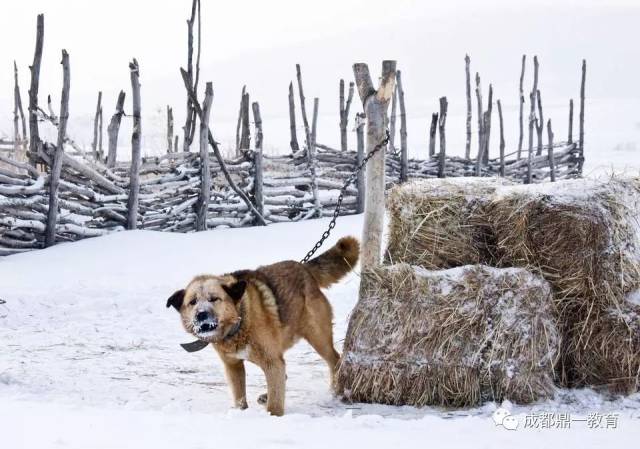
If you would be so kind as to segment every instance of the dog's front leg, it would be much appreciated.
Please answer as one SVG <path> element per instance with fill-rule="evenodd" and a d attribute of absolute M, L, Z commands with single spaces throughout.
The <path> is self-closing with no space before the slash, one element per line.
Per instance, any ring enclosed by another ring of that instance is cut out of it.
<path fill-rule="evenodd" d="M 270 360 L 263 364 L 262 368 L 265 374 L 267 385 L 267 402 L 266 406 L 267 410 L 271 415 L 278 416 L 282 416 L 284 412 L 286 372 L 284 359 L 281 357 L 275 360 Z"/>
<path fill-rule="evenodd" d="M 226 376 L 230 387 L 235 408 L 244 409 L 248 408 L 246 397 L 246 376 L 244 364 L 243 360 L 233 360 L 225 359 L 224 362 Z"/>

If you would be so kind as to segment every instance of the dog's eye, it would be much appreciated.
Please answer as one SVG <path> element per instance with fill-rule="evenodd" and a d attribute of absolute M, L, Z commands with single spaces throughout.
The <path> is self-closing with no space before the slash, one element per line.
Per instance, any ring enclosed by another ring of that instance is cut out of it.
<path fill-rule="evenodd" d="M 197 301 L 196 299 L 192 299 L 189 304 L 192 306 L 194 306 L 195 305 Z"/>
<path fill-rule="evenodd" d="M 221 299 L 218 297 L 211 297 L 210 299 L 209 297 L 209 302 L 213 302 L 212 303 Z"/>

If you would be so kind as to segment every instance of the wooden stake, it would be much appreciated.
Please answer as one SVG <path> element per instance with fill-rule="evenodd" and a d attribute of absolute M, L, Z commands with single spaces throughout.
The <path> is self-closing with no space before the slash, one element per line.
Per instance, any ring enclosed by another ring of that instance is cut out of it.
<path fill-rule="evenodd" d="M 446 139 L 445 126 L 448 106 L 447 97 L 441 97 L 439 101 L 440 102 L 439 125 L 440 147 L 439 159 L 438 168 L 438 178 L 444 178 L 445 176 Z"/>
<path fill-rule="evenodd" d="M 365 200 L 365 212 L 362 241 L 362 254 L 361 263 L 362 271 L 367 271 L 380 263 L 384 218 L 385 166 L 386 144 L 369 160 L 366 169 L 366 184 L 367 192 Z M 386 130 L 388 122 L 387 109 L 395 88 L 396 66 L 396 61 L 383 61 L 380 85 L 376 91 L 372 82 L 367 64 L 357 62 L 353 67 L 357 89 L 367 118 L 367 152 L 371 151 L 385 139 Z"/>
<path fill-rule="evenodd" d="M 210 111 L 213 98 L 213 93 L 212 82 L 207 82 L 205 90 L 205 97 L 202 106 L 202 113 L 200 121 L 199 139 L 200 161 L 200 188 L 199 197 L 197 205 L 196 227 L 196 231 L 205 231 L 207 228 L 207 216 L 211 193 L 211 174 L 209 162 L 208 143 L 207 135 L 209 127 Z"/>
<path fill-rule="evenodd" d="M 26 125 L 18 79 L 18 71 L 16 62 L 14 60 L 14 147 L 15 157 L 20 146 L 26 144 L 27 140 L 27 134 Z M 20 138 L 19 118 L 21 121 L 22 128 L 22 133 Z"/>
<path fill-rule="evenodd" d="M 366 117 L 364 113 L 357 113 L 355 119 L 357 143 L 357 152 L 356 165 L 358 166 L 361 164 L 364 157 L 364 129 Z M 357 214 L 363 213 L 365 208 L 366 189 L 365 186 L 365 173 L 361 170 L 357 175 L 356 186 L 357 190 L 356 209 Z"/>
<path fill-rule="evenodd" d="M 315 214 L 319 216 L 321 213 L 321 207 L 318 190 L 315 168 L 314 156 L 315 150 L 313 143 L 312 134 L 310 129 L 306 111 L 306 105 L 302 82 L 300 65 L 296 63 L 296 71 L 302 115 L 305 132 L 305 136 L 307 152 L 307 158 L 311 181 L 311 189 L 313 197 L 315 210 Z"/>
<path fill-rule="evenodd" d="M 540 90 L 538 89 L 537 95 L 538 119 L 536 123 L 537 141 L 537 150 L 536 155 L 539 156 L 542 154 L 543 148 L 543 135 L 544 121 L 541 96 Z"/>
<path fill-rule="evenodd" d="M 556 179 L 555 174 L 555 167 L 554 150 L 553 146 L 554 142 L 554 136 L 551 124 L 551 120 L 549 119 L 547 124 L 548 140 L 548 154 L 549 158 L 550 176 L 551 182 L 555 182 Z"/>
<path fill-rule="evenodd" d="M 436 137 L 436 133 L 438 124 L 438 119 L 439 115 L 436 111 L 436 113 L 432 113 L 432 118 L 430 127 L 429 138 L 429 156 L 430 158 L 435 156 Z"/>
<path fill-rule="evenodd" d="M 253 116 L 256 130 L 255 135 L 254 169 L 255 171 L 253 192 L 254 196 L 254 201 L 256 209 L 264 216 L 264 204 L 263 181 L 263 135 L 261 115 L 258 102 L 254 102 L 252 105 Z"/>
<path fill-rule="evenodd" d="M 294 154 L 300 150 L 297 138 L 296 126 L 295 109 L 294 95 L 293 88 L 293 84 L 294 83 L 290 82 L 289 87 L 289 93 L 288 97 L 289 105 L 290 136 L 290 145 L 291 149 Z"/>
<path fill-rule="evenodd" d="M 132 230 L 137 229 L 137 222 L 138 212 L 141 153 L 141 102 L 139 72 L 139 66 L 135 57 L 129 65 L 132 90 L 133 105 L 132 108 L 133 126 L 132 135 L 132 153 L 130 173 L 130 180 L 127 211 L 127 229 Z"/>
<path fill-rule="evenodd" d="M 347 151 L 348 149 L 347 131 L 348 121 L 349 112 L 354 93 L 354 83 L 350 81 L 348 95 L 347 99 L 345 104 L 344 95 L 344 81 L 342 78 L 340 81 L 340 129 L 341 147 L 341 151 Z"/>
<path fill-rule="evenodd" d="M 193 27 L 197 12 L 199 9 L 199 0 L 193 0 L 190 19 L 187 20 L 188 35 L 187 50 L 187 70 L 190 86 L 196 90 L 194 83 L 193 60 Z M 187 98 L 186 119 L 183 129 L 184 134 L 183 143 L 183 151 L 188 152 L 193 139 L 193 130 L 195 126 L 194 107 L 190 97 Z M 200 41 L 198 44 L 198 48 L 200 48 Z"/>
<path fill-rule="evenodd" d="M 582 64 L 581 89 L 580 87 L 580 100 L 579 123 L 579 143 L 581 159 L 578 166 L 579 173 L 582 173 L 582 169 L 584 161 L 584 122 L 585 100 L 585 92 L 586 70 L 586 60 L 583 59 Z"/>
<path fill-rule="evenodd" d="M 519 86 L 519 133 L 518 148 L 517 159 L 520 159 L 522 151 L 523 141 L 524 123 L 523 112 L 525 101 L 523 86 L 525 72 L 526 60 L 526 55 L 522 55 L 522 59 L 521 72 Z"/>
<path fill-rule="evenodd" d="M 69 101 L 70 79 L 69 59 L 67 51 L 62 49 L 63 85 L 61 97 L 60 118 L 58 129 L 57 144 L 54 153 L 49 185 L 49 200 L 46 229 L 45 230 L 45 247 L 52 246 L 55 242 L 55 238 L 58 208 L 58 190 L 62 168 L 63 156 L 65 136 L 69 114 L 68 109 Z"/>
<path fill-rule="evenodd" d="M 167 104 L 167 152 L 168 154 L 173 152 L 172 145 L 173 147 L 174 125 L 174 121 L 172 108 Z"/>
<path fill-rule="evenodd" d="M 396 130 L 397 108 L 398 87 L 396 83 L 393 94 L 391 102 L 391 112 L 389 120 L 389 151 L 393 154 L 397 152 L 395 142 Z"/>
<path fill-rule="evenodd" d="M 408 181 L 408 159 L 407 136 L 406 112 L 405 107 L 404 94 L 401 77 L 401 71 L 398 69 L 396 76 L 396 84 L 400 109 L 400 128 L 401 150 L 401 160 L 400 183 Z"/>
<path fill-rule="evenodd" d="M 249 117 L 250 99 L 249 93 L 245 92 L 243 96 L 241 112 L 242 120 L 240 140 L 240 150 L 246 150 L 250 149 L 250 121 Z"/>
<path fill-rule="evenodd" d="M 499 176 L 504 177 L 505 173 L 505 149 L 504 130 L 502 109 L 500 100 L 497 100 L 498 113 L 499 117 L 500 139 L 500 163 Z"/>
<path fill-rule="evenodd" d="M 573 99 L 570 99 L 569 106 L 569 114 L 568 135 L 568 141 L 567 139 L 568 144 L 572 144 L 573 142 L 573 118 L 574 106 Z"/>
<path fill-rule="evenodd" d="M 108 139 L 108 152 L 106 164 L 108 168 L 112 168 L 116 165 L 119 129 L 122 117 L 124 114 L 125 91 L 120 91 L 117 101 L 116 107 L 116 111 L 112 117 L 107 129 Z"/>
<path fill-rule="evenodd" d="M 36 45 L 34 55 L 33 63 L 30 67 L 31 75 L 31 80 L 29 92 L 29 129 L 30 133 L 29 144 L 29 160 L 32 166 L 36 166 L 38 158 L 38 154 L 41 143 L 39 135 L 38 120 L 37 114 L 38 108 L 38 97 L 40 69 L 42 57 L 44 33 L 44 15 L 40 13 L 37 17 L 37 24 Z"/>
<path fill-rule="evenodd" d="M 94 118 L 93 134 L 92 147 L 92 155 L 95 160 L 100 160 L 98 149 L 98 140 L 99 122 L 99 118 L 102 106 L 101 107 L 102 95 L 102 91 L 99 91 L 98 96 L 96 110 Z"/>
<path fill-rule="evenodd" d="M 532 168 L 533 146 L 533 134 L 536 117 L 535 116 L 535 109 L 530 113 L 529 120 L 529 135 L 528 150 L 527 173 L 527 177 L 525 181 L 526 184 L 532 184 Z M 530 92 L 530 100 L 531 104 L 535 106 L 535 91 Z"/>
<path fill-rule="evenodd" d="M 236 143 L 235 152 L 236 156 L 240 156 L 240 143 L 241 139 L 240 134 L 242 125 L 243 113 L 243 108 L 245 99 L 246 89 L 246 85 L 243 86 L 241 93 L 241 99 L 239 108 L 238 115 L 236 130 Z"/>
<path fill-rule="evenodd" d="M 486 113 L 483 117 L 483 154 L 482 161 L 484 165 L 488 164 L 490 148 L 490 142 L 491 120 L 492 111 L 493 105 L 493 91 L 491 83 L 489 86 L 488 101 L 488 105 Z"/>
<path fill-rule="evenodd" d="M 532 128 L 531 124 L 534 123 L 536 114 L 536 96 L 538 89 L 538 77 L 539 65 L 537 56 L 534 56 L 534 75 L 533 86 L 532 90 L 530 94 L 530 102 L 529 133 L 529 144 L 531 148 L 533 141 L 533 136 L 534 128 Z"/>
<path fill-rule="evenodd" d="M 466 133 L 465 156 L 466 159 L 470 159 L 472 131 L 471 125 L 472 117 L 471 85 L 470 72 L 470 59 L 468 55 L 465 55 L 465 63 L 466 85 L 466 101 L 467 106 L 466 127 Z"/>
<path fill-rule="evenodd" d="M 477 102 L 478 124 L 478 149 L 477 158 L 481 160 L 482 156 L 484 139 L 483 136 L 484 132 L 483 119 L 483 104 L 481 90 L 481 82 L 480 78 L 479 73 L 476 73 L 475 82 L 476 80 L 476 96 Z"/>

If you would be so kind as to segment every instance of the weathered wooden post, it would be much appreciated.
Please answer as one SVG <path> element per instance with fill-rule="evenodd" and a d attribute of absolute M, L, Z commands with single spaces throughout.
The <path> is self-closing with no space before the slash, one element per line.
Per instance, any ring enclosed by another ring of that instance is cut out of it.
<path fill-rule="evenodd" d="M 535 123 L 536 118 L 535 113 L 535 90 L 530 93 L 530 101 L 533 106 L 529 116 L 529 131 L 528 152 L 527 173 L 527 177 L 525 181 L 526 184 L 530 184 L 532 181 L 532 167 L 533 145 L 533 134 Z"/>
<path fill-rule="evenodd" d="M 505 173 L 505 149 L 504 130 L 502 109 L 500 100 L 497 100 L 497 105 L 499 118 L 500 138 L 500 161 L 499 176 L 504 177 Z"/>
<path fill-rule="evenodd" d="M 319 98 L 315 96 L 314 101 L 314 103 L 312 119 L 311 140 L 313 141 L 312 145 L 315 150 L 317 139 L 317 124 L 319 109 Z"/>
<path fill-rule="evenodd" d="M 246 150 L 250 149 L 250 122 L 249 115 L 250 101 L 250 97 L 249 93 L 245 92 L 243 96 L 242 102 L 242 106 L 241 111 L 242 120 L 239 150 Z"/>
<path fill-rule="evenodd" d="M 365 212 L 362 242 L 362 254 L 361 263 L 362 271 L 366 271 L 380 264 L 384 214 L 385 170 L 386 133 L 388 121 L 387 110 L 395 87 L 396 61 L 383 61 L 380 85 L 376 91 L 371 79 L 368 67 L 365 63 L 356 63 L 353 67 L 357 89 L 362 102 L 367 121 L 367 152 L 373 151 L 377 146 L 382 145 L 377 153 L 369 160 L 366 170 L 366 184 L 367 192 L 365 200 Z"/>
<path fill-rule="evenodd" d="M 570 146 L 573 142 L 573 114 L 574 106 L 573 99 L 570 99 L 569 106 L 569 113 L 568 134 L 568 138 L 567 142 Z"/>
<path fill-rule="evenodd" d="M 357 144 L 356 166 L 358 166 L 362 163 L 364 156 L 364 128 L 366 115 L 363 113 L 356 113 L 355 121 Z M 366 189 L 365 182 L 365 175 L 362 170 L 358 172 L 356 182 L 357 191 L 356 210 L 358 214 L 363 213 L 365 208 Z"/>
<path fill-rule="evenodd" d="M 18 71 L 16 63 L 14 59 L 14 153 L 14 157 L 16 156 L 20 146 L 26 144 L 27 140 L 27 136 L 26 125 L 18 79 Z M 21 120 L 22 128 L 22 133 L 20 138 L 19 118 Z"/>
<path fill-rule="evenodd" d="M 113 168 L 115 165 L 117 157 L 117 150 L 119 130 L 122 117 L 124 114 L 125 91 L 120 91 L 117 101 L 116 107 L 116 111 L 112 117 L 107 129 L 108 139 L 108 152 L 106 164 L 108 168 Z"/>
<path fill-rule="evenodd" d="M 400 109 L 400 129 L 401 151 L 401 161 L 400 182 L 406 182 L 408 179 L 408 160 L 407 137 L 406 111 L 405 107 L 404 94 L 401 77 L 401 71 L 398 69 L 396 76 L 396 83 L 398 95 L 398 101 Z"/>
<path fill-rule="evenodd" d="M 432 113 L 432 117 L 431 122 L 429 134 L 429 157 L 435 156 L 436 136 L 437 129 L 439 117 L 439 115 L 436 111 L 436 113 Z"/>
<path fill-rule="evenodd" d="M 556 179 L 555 174 L 555 169 L 554 150 L 553 146 L 554 142 L 554 136 L 551 124 L 551 120 L 549 119 L 547 124 L 548 140 L 548 152 L 550 172 L 550 178 L 551 182 L 555 182 Z"/>
<path fill-rule="evenodd" d="M 65 137 L 69 113 L 68 111 L 70 82 L 69 58 L 67 51 L 62 49 L 63 83 L 57 141 L 54 155 L 52 155 L 53 163 L 51 169 L 49 188 L 49 200 L 46 229 L 45 230 L 45 246 L 48 247 L 54 245 L 58 210 L 58 190 L 62 167 Z"/>
<path fill-rule="evenodd" d="M 236 132 L 235 151 L 236 156 L 240 155 L 240 142 L 241 138 L 240 135 L 242 123 L 243 115 L 243 109 L 245 98 L 246 89 L 246 85 L 243 85 L 241 93 L 241 97 L 236 128 Z"/>
<path fill-rule="evenodd" d="M 439 122 L 438 126 L 439 130 L 440 142 L 440 149 L 438 163 L 438 178 L 445 178 L 446 146 L 446 136 L 445 129 L 448 104 L 446 97 L 441 97 L 439 101 L 440 105 Z"/>
<path fill-rule="evenodd" d="M 584 122 L 585 100 L 585 92 L 586 70 L 586 60 L 583 58 L 582 65 L 581 87 L 580 90 L 580 100 L 579 123 L 579 138 L 580 154 L 581 158 L 578 167 L 580 173 L 582 173 L 582 169 L 584 161 Z"/>
<path fill-rule="evenodd" d="M 543 147 L 543 135 L 544 121 L 542 105 L 541 94 L 540 89 L 537 92 L 537 99 L 538 115 L 536 123 L 537 141 L 537 150 L 536 155 L 538 156 L 542 155 Z"/>
<path fill-rule="evenodd" d="M 483 105 L 481 89 L 481 82 L 480 77 L 478 72 L 476 72 L 475 83 L 476 81 L 476 95 L 477 103 L 478 125 L 478 151 L 477 158 L 481 159 L 483 151 L 484 135 L 483 112 Z"/>
<path fill-rule="evenodd" d="M 196 217 L 196 231 L 203 231 L 207 230 L 207 221 L 208 209 L 211 193 L 211 174 L 209 161 L 208 144 L 208 126 L 213 95 L 212 82 L 207 82 L 205 90 L 205 97 L 202 106 L 202 114 L 200 118 L 199 143 L 200 161 L 200 178 L 201 182 Z"/>
<path fill-rule="evenodd" d="M 167 152 L 168 154 L 173 152 L 172 145 L 173 147 L 174 125 L 173 111 L 171 106 L 167 105 Z"/>
<path fill-rule="evenodd" d="M 31 165 L 36 166 L 38 158 L 38 151 L 41 144 L 39 133 L 37 112 L 38 110 L 38 97 L 40 69 L 42 57 L 44 33 L 44 15 L 40 13 L 37 17 L 37 26 L 36 45 L 34 55 L 33 63 L 30 67 L 31 75 L 31 80 L 29 92 L 29 130 L 30 134 L 29 141 L 29 161 Z"/>
<path fill-rule="evenodd" d="M 130 179 L 127 210 L 127 229 L 131 230 L 135 230 L 137 226 L 139 194 L 139 182 L 141 158 L 141 102 L 139 72 L 139 66 L 135 57 L 129 65 L 132 90 L 132 115 L 133 119 L 132 142 L 132 155 L 130 173 Z"/>
<path fill-rule="evenodd" d="M 465 64 L 466 86 L 466 104 L 467 108 L 466 123 L 466 134 L 465 153 L 465 157 L 468 161 L 470 158 L 472 131 L 471 123 L 472 119 L 472 109 L 471 90 L 470 67 L 470 58 L 468 54 L 465 57 Z M 432 120 L 432 127 L 434 125 Z"/>
<path fill-rule="evenodd" d="M 297 138 L 296 126 L 295 109 L 294 94 L 293 87 L 293 83 L 290 81 L 288 99 L 289 107 L 290 134 L 290 145 L 291 149 L 294 154 L 299 151 L 299 146 Z"/>
<path fill-rule="evenodd" d="M 535 122 L 536 108 L 536 97 L 538 89 L 538 77 L 539 65 L 537 56 L 534 56 L 534 73 L 533 86 L 532 90 L 530 94 L 530 106 L 529 129 L 529 146 L 531 150 L 533 143 L 533 135 L 534 129 L 531 125 Z M 529 161 L 533 155 L 529 155 Z M 532 169 L 529 167 L 529 171 Z"/>
<path fill-rule="evenodd" d="M 179 135 L 176 134 L 175 137 L 174 144 L 173 149 L 174 147 L 174 152 L 177 152 L 179 147 Z"/>
<path fill-rule="evenodd" d="M 518 146 L 517 159 L 520 159 L 522 150 L 523 143 L 524 121 L 523 116 L 523 112 L 525 101 L 523 86 L 525 72 L 526 60 L 526 55 L 523 55 L 522 58 L 521 70 L 519 86 L 519 135 Z"/>
<path fill-rule="evenodd" d="M 391 105 L 391 112 L 389 120 L 389 145 L 388 143 L 389 150 L 392 154 L 396 154 L 396 147 L 395 143 L 396 131 L 397 106 L 398 88 L 397 83 L 392 96 Z"/>
<path fill-rule="evenodd" d="M 100 160 L 100 156 L 98 150 L 98 141 L 99 123 L 102 106 L 101 104 L 102 100 L 102 91 L 98 91 L 98 96 L 96 110 L 94 118 L 93 130 L 92 151 L 92 155 L 95 160 Z"/>
<path fill-rule="evenodd" d="M 483 133 L 482 152 L 478 154 L 476 161 L 475 176 L 482 176 L 482 168 L 484 157 L 488 150 L 488 133 Z M 488 110 L 483 113 L 483 122 L 485 127 L 487 126 L 490 120 L 490 114 Z"/>
<path fill-rule="evenodd" d="M 255 170 L 253 192 L 255 207 L 261 215 L 264 215 L 263 173 L 263 136 L 262 123 L 259 105 L 257 101 L 252 104 L 253 116 L 256 130 L 255 135 L 254 170 Z"/>
<path fill-rule="evenodd" d="M 200 38 L 200 4 L 199 0 L 193 0 L 190 19 L 187 20 L 187 31 L 188 35 L 187 48 L 187 70 L 190 86 L 197 93 L 197 82 L 194 83 L 193 58 L 193 45 L 194 41 L 193 32 L 193 28 L 197 13 L 198 19 L 198 52 L 197 59 L 199 62 L 201 45 Z M 183 151 L 188 152 L 192 143 L 195 131 L 195 117 L 194 106 L 190 96 L 187 96 L 187 103 L 185 124 L 183 128 L 184 133 L 183 142 Z M 197 79 L 199 75 L 199 68 L 197 63 L 195 78 Z"/>
<path fill-rule="evenodd" d="M 486 113 L 483 117 L 483 152 L 482 163 L 485 165 L 488 165 L 490 146 L 491 118 L 493 105 L 493 91 L 492 84 L 489 84 L 488 105 Z"/>
<path fill-rule="evenodd" d="M 352 82 L 349 83 L 349 89 L 347 99 L 345 104 L 344 92 L 345 88 L 344 80 L 342 78 L 340 81 L 340 106 L 339 110 L 340 116 L 340 129 L 341 147 L 341 151 L 347 151 L 348 149 L 347 129 L 349 112 L 354 92 L 354 83 Z"/>

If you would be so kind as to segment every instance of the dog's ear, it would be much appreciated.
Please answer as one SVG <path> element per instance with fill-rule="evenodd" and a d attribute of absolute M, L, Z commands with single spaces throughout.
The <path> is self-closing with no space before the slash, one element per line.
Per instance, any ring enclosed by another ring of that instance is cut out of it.
<path fill-rule="evenodd" d="M 245 280 L 241 280 L 229 286 L 223 284 L 223 288 L 226 292 L 234 301 L 234 302 L 238 302 L 242 297 L 246 289 L 247 284 Z"/>
<path fill-rule="evenodd" d="M 167 308 L 171 306 L 172 306 L 178 311 L 179 311 L 183 303 L 185 293 L 185 289 L 181 289 L 172 294 L 167 301 L 166 306 Z"/>

